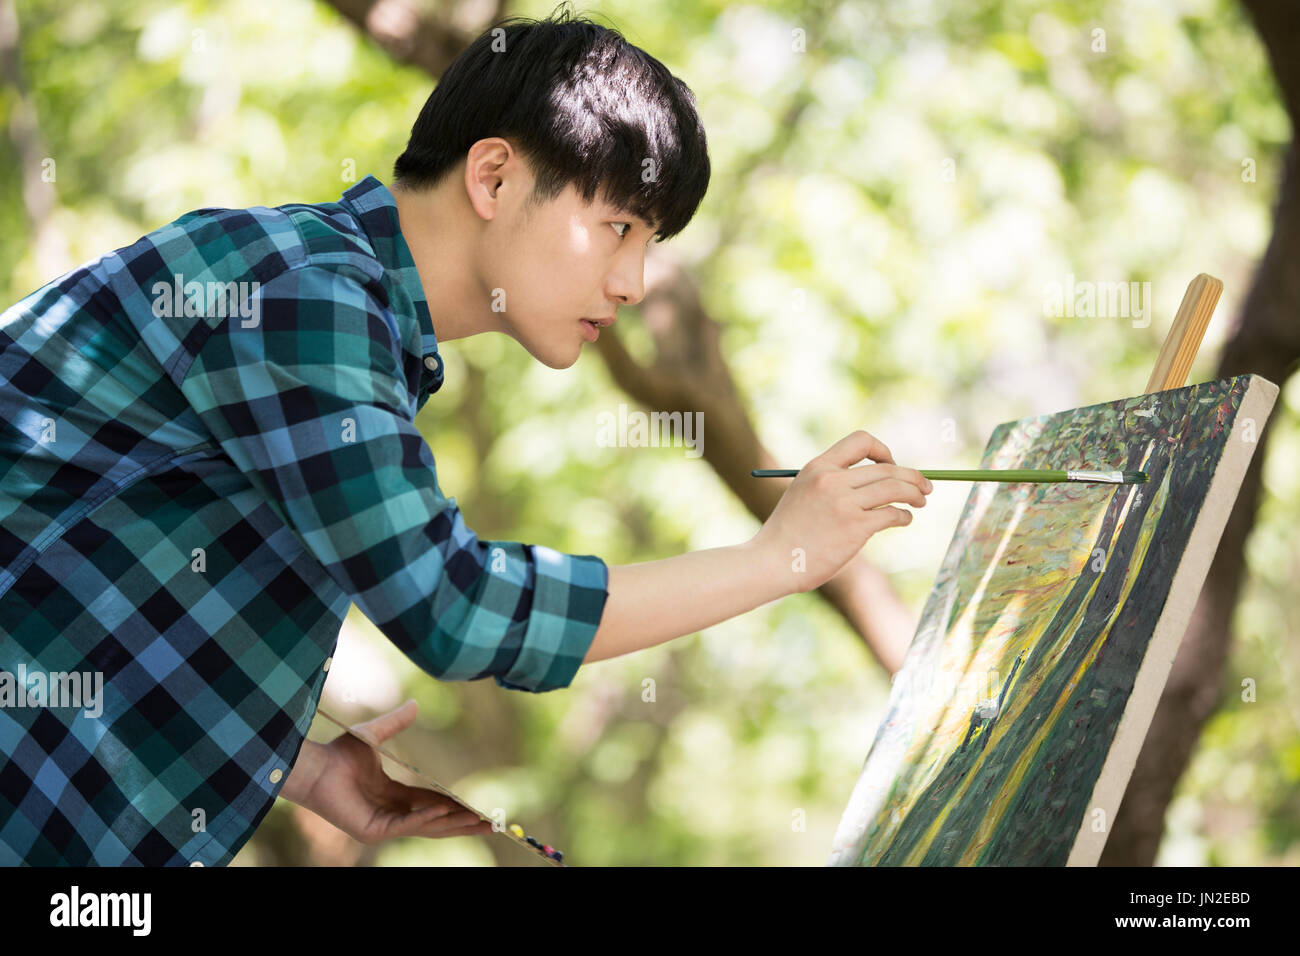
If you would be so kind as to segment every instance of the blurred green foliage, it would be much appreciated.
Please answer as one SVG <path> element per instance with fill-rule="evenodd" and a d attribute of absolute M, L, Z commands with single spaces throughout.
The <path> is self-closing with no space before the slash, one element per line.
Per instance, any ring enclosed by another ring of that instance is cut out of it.
<path fill-rule="evenodd" d="M 1268 238 L 1280 152 L 1292 135 L 1256 35 L 1234 1 L 1070 2 L 958 0 L 748 4 L 663 1 L 579 6 L 667 64 L 697 92 L 712 149 L 713 185 L 696 222 L 662 251 L 689 263 L 765 442 L 793 468 L 860 426 L 883 438 L 901 463 L 935 468 L 973 466 L 996 423 L 1139 393 L 1188 281 L 1204 270 L 1227 287 L 1190 380 L 1206 379 Z M 570 689 L 538 696 L 433 681 L 414 669 L 353 607 L 323 704 L 358 720 L 413 695 L 421 704 L 420 724 L 401 736 L 407 757 L 482 808 L 505 807 L 525 828 L 581 864 L 821 864 L 884 707 L 889 682 L 841 620 L 816 595 L 799 595 L 659 648 L 584 668 Z M 433 81 L 392 59 L 321 2 L 58 2 L 17 3 L 26 87 L 56 172 L 57 207 L 49 222 L 67 242 L 71 268 L 195 208 L 330 200 L 369 172 L 385 181 Z M 627 400 L 592 354 L 564 373 L 542 367 L 504 336 L 481 336 L 444 347 L 446 383 L 420 417 L 446 489 L 482 538 L 529 541 L 626 564 L 747 539 L 757 527 L 704 463 L 675 448 L 599 448 L 595 415 Z M 1300 658 L 1293 582 L 1299 577 L 1300 388 L 1291 383 L 1277 409 L 1263 504 L 1222 701 L 1169 814 L 1162 863 L 1297 863 L 1300 859 Z M 866 549 L 919 614 L 968 489 L 941 487 L 909 528 L 875 537 Z M 11 303 L 41 284 L 12 141 L 1 139 L 0 221 L 3 297 Z M 1072 281 L 1151 283 L 1151 322 L 1049 315 L 1046 293 Z M 528 862 L 502 839 L 399 840 L 359 859 L 383 864 Z M 236 863 L 302 862 L 321 841 L 282 800 Z M 618 333 L 642 357 L 650 340 L 632 312 Z M 3 88 L 0 119 L 8 129 L 18 94 Z M 554 5 L 529 2 L 508 11 L 543 17 Z M 1256 681 L 1256 701 L 1241 700 L 1244 679 Z"/>

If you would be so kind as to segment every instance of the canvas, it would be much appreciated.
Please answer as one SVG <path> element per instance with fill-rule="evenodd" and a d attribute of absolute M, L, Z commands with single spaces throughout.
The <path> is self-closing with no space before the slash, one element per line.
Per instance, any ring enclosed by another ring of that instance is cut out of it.
<path fill-rule="evenodd" d="M 1150 476 L 1145 485 L 974 482 L 904 664 L 894 679 L 886 712 L 833 841 L 831 865 L 1095 865 L 1235 498 L 1279 389 L 1259 376 L 1247 375 L 1002 424 L 993 431 L 980 467 L 1141 470 Z"/>

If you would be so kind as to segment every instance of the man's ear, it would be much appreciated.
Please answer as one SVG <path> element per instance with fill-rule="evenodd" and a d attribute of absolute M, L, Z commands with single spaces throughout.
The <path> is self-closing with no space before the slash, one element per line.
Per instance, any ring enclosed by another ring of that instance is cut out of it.
<path fill-rule="evenodd" d="M 500 137 L 492 137 L 480 140 L 473 144 L 467 153 L 464 171 L 464 184 L 468 200 L 476 213 L 484 220 L 493 220 L 502 214 L 502 199 L 501 188 L 507 179 L 520 180 L 519 157 L 508 141 Z"/>

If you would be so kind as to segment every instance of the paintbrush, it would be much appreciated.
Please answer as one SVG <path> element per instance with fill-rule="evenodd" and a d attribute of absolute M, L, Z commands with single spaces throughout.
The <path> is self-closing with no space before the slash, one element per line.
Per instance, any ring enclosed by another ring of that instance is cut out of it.
<path fill-rule="evenodd" d="M 1144 483 L 1148 480 L 1145 472 L 1133 471 L 999 469 L 977 469 L 973 470 L 919 470 L 921 475 L 933 480 L 1023 482 L 1096 482 L 1112 484 L 1125 484 Z M 796 477 L 798 469 L 756 469 L 751 471 L 752 477 Z"/>

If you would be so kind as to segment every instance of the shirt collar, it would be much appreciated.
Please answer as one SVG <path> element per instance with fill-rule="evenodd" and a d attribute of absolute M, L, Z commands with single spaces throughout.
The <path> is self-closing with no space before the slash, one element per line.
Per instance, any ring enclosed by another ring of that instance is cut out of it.
<path fill-rule="evenodd" d="M 394 275 L 413 303 L 422 335 L 422 357 L 436 357 L 440 378 L 441 364 L 427 300 L 409 247 L 401 233 L 397 206 L 391 191 L 372 175 L 368 175 L 343 193 L 340 202 L 352 211 L 366 233 L 378 259 L 386 271 Z"/>

